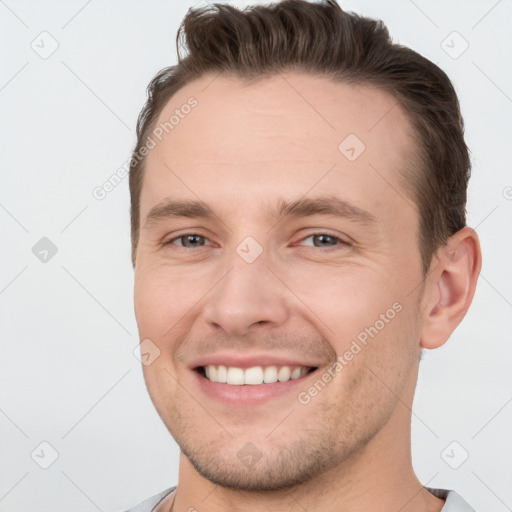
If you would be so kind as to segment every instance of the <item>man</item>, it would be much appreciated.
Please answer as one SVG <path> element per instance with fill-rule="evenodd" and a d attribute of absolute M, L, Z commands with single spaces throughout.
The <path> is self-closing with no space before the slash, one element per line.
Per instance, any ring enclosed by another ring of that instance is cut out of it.
<path fill-rule="evenodd" d="M 224 5 L 189 11 L 179 31 L 188 52 L 175 66 L 162 70 L 149 85 L 149 99 L 140 116 L 130 178 L 133 264 L 135 268 L 135 312 L 144 354 L 144 377 L 155 408 L 181 449 L 178 484 L 140 503 L 132 511 L 302 511 L 457 512 L 473 510 L 455 491 L 422 486 L 413 472 L 410 445 L 411 409 L 422 348 L 433 349 L 445 344 L 470 307 L 482 263 L 477 233 L 465 223 L 466 188 L 471 169 L 457 97 L 447 76 L 439 68 L 410 49 L 393 44 L 383 23 L 343 12 L 334 1 L 285 0 L 277 4 L 253 6 L 243 11 Z"/>

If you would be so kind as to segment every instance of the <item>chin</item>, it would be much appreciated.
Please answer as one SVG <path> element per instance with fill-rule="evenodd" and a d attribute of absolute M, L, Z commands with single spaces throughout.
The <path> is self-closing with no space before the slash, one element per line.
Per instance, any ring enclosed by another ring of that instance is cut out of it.
<path fill-rule="evenodd" d="M 203 477 L 214 484 L 231 490 L 250 492 L 263 492 L 276 491 L 294 488 L 319 476 L 341 462 L 350 454 L 342 452 L 335 455 L 331 444 L 317 438 L 315 443 L 304 440 L 297 440 L 282 447 L 270 447 L 260 450 L 252 443 L 247 443 L 237 452 L 218 446 L 213 443 L 198 450 L 189 450 L 187 446 L 179 444 L 183 453 L 198 473 Z"/>

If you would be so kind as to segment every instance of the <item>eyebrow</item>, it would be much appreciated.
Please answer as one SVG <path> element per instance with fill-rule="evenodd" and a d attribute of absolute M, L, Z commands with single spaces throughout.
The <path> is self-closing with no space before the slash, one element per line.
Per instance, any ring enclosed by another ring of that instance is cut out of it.
<path fill-rule="evenodd" d="M 293 201 L 288 201 L 280 200 L 276 216 L 279 221 L 286 217 L 305 217 L 315 215 L 327 215 L 344 218 L 361 224 L 368 225 L 377 223 L 377 219 L 373 214 L 354 205 L 347 201 L 335 196 L 327 196 L 315 198 L 303 198 Z"/>
<path fill-rule="evenodd" d="M 197 218 L 212 219 L 216 217 L 212 210 L 204 203 L 199 201 L 164 200 L 165 201 L 154 206 L 149 212 L 146 217 L 144 225 L 144 229 L 148 229 L 163 220 L 174 218 Z"/>
<path fill-rule="evenodd" d="M 302 198 L 292 201 L 279 200 L 277 209 L 269 212 L 270 216 L 280 221 L 287 217 L 300 218 L 315 215 L 326 215 L 344 218 L 365 225 L 377 224 L 377 218 L 371 213 L 358 207 L 343 199 L 333 196 L 313 198 Z M 170 199 L 158 204 L 151 209 L 144 220 L 144 229 L 148 229 L 163 220 L 175 218 L 214 219 L 218 217 L 206 203 L 199 201 L 188 201 Z"/>

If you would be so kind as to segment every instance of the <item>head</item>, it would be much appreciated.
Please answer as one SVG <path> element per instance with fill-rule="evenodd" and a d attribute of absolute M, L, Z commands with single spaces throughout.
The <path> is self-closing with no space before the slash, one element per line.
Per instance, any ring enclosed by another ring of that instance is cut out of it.
<path fill-rule="evenodd" d="M 277 489 L 303 482 L 357 457 L 372 443 L 409 431 L 410 411 L 402 405 L 412 401 L 421 349 L 442 346 L 462 319 L 471 303 L 481 262 L 477 234 L 465 224 L 465 206 L 470 164 L 456 92 L 444 71 L 409 48 L 393 44 L 383 23 L 344 12 L 333 0 L 313 4 L 301 0 L 287 0 L 268 6 L 254 6 L 242 12 L 225 4 L 189 11 L 178 32 L 177 45 L 184 43 L 188 55 L 179 55 L 178 64 L 161 71 L 149 84 L 149 98 L 139 118 L 130 175 L 132 258 L 135 269 L 135 311 L 141 340 L 150 339 L 161 355 L 143 370 L 154 406 L 198 474 L 225 487 L 249 490 Z M 250 407 L 210 398 L 203 367 L 236 360 L 237 354 L 251 359 L 255 365 L 292 360 L 310 371 L 270 399 L 252 401 Z M 244 451 L 249 451 L 254 464 L 245 464 Z"/>

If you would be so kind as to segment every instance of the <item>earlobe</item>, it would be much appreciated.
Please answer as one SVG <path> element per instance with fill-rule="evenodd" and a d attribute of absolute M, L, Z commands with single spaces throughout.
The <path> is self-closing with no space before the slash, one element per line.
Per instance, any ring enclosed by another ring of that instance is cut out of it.
<path fill-rule="evenodd" d="M 450 237 L 446 245 L 438 250 L 438 259 L 435 269 L 429 274 L 425 291 L 430 300 L 424 309 L 424 314 L 420 344 L 422 348 L 432 349 L 437 348 L 445 343 L 462 320 L 467 312 L 472 301 L 481 267 L 481 253 L 478 235 L 472 228 L 465 227 Z"/>

